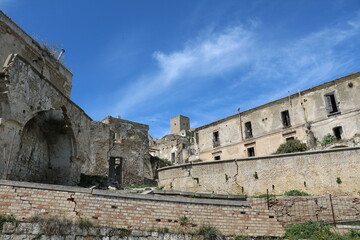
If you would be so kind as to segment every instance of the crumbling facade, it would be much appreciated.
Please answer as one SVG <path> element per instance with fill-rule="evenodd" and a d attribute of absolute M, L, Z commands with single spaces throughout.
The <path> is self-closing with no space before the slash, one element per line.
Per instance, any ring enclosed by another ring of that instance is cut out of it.
<path fill-rule="evenodd" d="M 148 126 L 116 118 L 108 117 L 100 122 L 94 121 L 78 106 L 70 100 L 72 74 L 69 70 L 56 60 L 49 50 L 39 44 L 0 11 L 0 63 L 2 68 L 0 74 L 0 178 L 5 179 L 71 185 L 78 184 L 81 173 L 88 175 L 109 176 L 111 180 L 121 184 L 142 183 L 147 178 L 152 178 L 152 174 L 148 151 Z"/>
<path fill-rule="evenodd" d="M 258 156 L 264 156 L 273 154 L 281 144 L 292 139 L 297 139 L 305 143 L 311 148 L 316 147 L 325 135 L 332 134 L 338 140 L 348 140 L 360 136 L 360 73 L 358 72 L 320 85 L 263 105 L 228 117 L 200 127 L 186 131 L 186 137 L 190 143 L 189 147 L 173 149 L 169 151 L 163 151 L 173 145 L 170 141 L 163 141 L 157 145 L 151 146 L 155 150 L 152 154 L 168 159 L 178 159 L 172 155 L 192 149 L 189 153 L 189 157 L 173 163 L 185 163 L 189 161 L 205 161 L 235 159 Z M 179 135 L 179 130 L 174 135 Z"/>

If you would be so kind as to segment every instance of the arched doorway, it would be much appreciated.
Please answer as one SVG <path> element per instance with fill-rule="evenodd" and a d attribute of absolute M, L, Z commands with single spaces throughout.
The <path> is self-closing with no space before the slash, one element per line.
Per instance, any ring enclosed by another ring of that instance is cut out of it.
<path fill-rule="evenodd" d="M 30 120 L 26 124 L 22 132 L 21 140 L 18 157 L 12 167 L 9 179 L 24 181 L 58 184 L 72 185 L 71 162 L 72 158 L 76 155 L 76 151 L 74 135 L 70 123 L 66 114 L 66 108 L 59 110 L 51 110 L 38 113 Z"/>

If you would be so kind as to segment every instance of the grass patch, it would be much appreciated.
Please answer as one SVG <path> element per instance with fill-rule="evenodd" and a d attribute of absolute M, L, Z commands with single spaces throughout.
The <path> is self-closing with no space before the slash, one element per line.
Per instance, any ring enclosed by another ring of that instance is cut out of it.
<path fill-rule="evenodd" d="M 8 222 L 15 223 L 17 226 L 18 222 L 15 217 L 11 214 L 2 214 L 4 215 L 0 215 L 0 230 L 2 230 L 3 226 L 4 223 Z"/>
<path fill-rule="evenodd" d="M 40 222 L 40 224 L 41 228 L 45 235 L 63 235 L 67 234 L 70 230 L 72 225 L 73 225 L 72 221 L 65 218 L 61 218 L 54 216 L 56 217 L 51 217 L 42 219 Z"/>
<path fill-rule="evenodd" d="M 165 227 L 164 228 L 160 228 L 156 231 L 159 233 L 165 234 L 170 232 L 169 228 Z"/>
<path fill-rule="evenodd" d="M 180 225 L 185 226 L 185 225 L 189 225 L 190 221 L 189 220 L 186 216 L 181 216 L 183 217 L 179 217 L 179 221 Z"/>
<path fill-rule="evenodd" d="M 115 231 L 115 235 L 120 236 L 118 237 L 122 238 L 130 236 L 132 231 L 128 229 L 122 228 L 120 228 Z"/>
<path fill-rule="evenodd" d="M 262 195 L 252 196 L 250 197 L 255 198 L 267 198 L 267 196 L 272 197 L 284 196 L 282 195 L 278 195 L 268 194 L 270 195 L 264 194 L 260 194 Z"/>
<path fill-rule="evenodd" d="M 308 194 L 308 193 L 297 190 L 291 190 L 286 192 L 285 191 L 284 196 L 310 196 L 310 194 Z"/>
<path fill-rule="evenodd" d="M 344 235 L 340 235 L 335 232 L 331 231 L 331 225 L 327 224 L 323 222 L 315 222 L 309 221 L 302 224 L 297 224 L 291 225 L 286 227 L 285 238 L 288 239 L 303 239 L 320 240 L 318 239 L 327 240 L 360 240 L 360 232 L 356 230 L 352 229 L 345 234 Z"/>
<path fill-rule="evenodd" d="M 201 225 L 198 230 L 196 230 L 194 234 L 196 235 L 200 235 L 204 237 L 204 239 L 209 240 L 215 240 L 222 235 L 221 234 L 221 233 L 216 227 L 208 225 Z"/>
<path fill-rule="evenodd" d="M 93 227 L 93 223 L 89 220 L 85 218 L 80 218 L 78 222 L 78 225 L 80 229 L 90 229 L 88 228 Z"/>

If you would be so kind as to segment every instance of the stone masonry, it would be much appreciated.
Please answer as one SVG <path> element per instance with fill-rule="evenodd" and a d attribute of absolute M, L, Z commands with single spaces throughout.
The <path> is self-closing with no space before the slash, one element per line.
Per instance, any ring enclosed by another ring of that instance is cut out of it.
<path fill-rule="evenodd" d="M 82 109 L 69 99 L 71 88 L 72 73 L 58 61 L 46 47 L 40 45 L 0 11 L 0 141 L 0 179 L 10 179 L 15 180 L 70 185 L 76 185 L 79 181 L 81 173 L 88 175 L 109 176 L 114 181 L 121 184 L 142 184 L 144 180 L 153 178 L 148 151 L 148 126 L 141 124 L 117 118 L 108 117 L 102 121 L 93 121 Z"/>

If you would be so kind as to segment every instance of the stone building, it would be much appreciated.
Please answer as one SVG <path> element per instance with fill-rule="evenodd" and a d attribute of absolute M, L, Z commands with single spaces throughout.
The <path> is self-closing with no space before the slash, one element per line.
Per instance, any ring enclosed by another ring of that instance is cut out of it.
<path fill-rule="evenodd" d="M 72 73 L 53 56 L 49 49 L 39 44 L 4 14 L 0 11 L 0 84 L 0 179 L 6 179 L 70 185 L 78 184 L 81 173 L 88 175 L 107 176 L 112 180 L 121 184 L 142 183 L 147 178 L 152 178 L 152 174 L 148 151 L 148 126 L 116 118 L 108 117 L 102 121 L 94 121 L 78 106 L 70 100 Z"/>
<path fill-rule="evenodd" d="M 205 161 L 235 159 L 257 156 L 264 156 L 273 154 L 281 144 L 291 139 L 297 139 L 305 143 L 311 148 L 316 147 L 325 135 L 332 134 L 339 140 L 347 140 L 360 137 L 360 73 L 357 72 L 297 93 L 254 108 L 205 125 L 197 128 L 186 131 L 186 135 L 182 141 L 188 141 L 190 145 L 177 145 L 165 140 L 175 137 L 166 136 L 151 148 L 156 149 L 152 154 L 162 158 L 175 159 L 174 163 L 185 163 L 189 161 Z M 181 116 L 171 119 L 171 128 L 173 135 L 181 135 L 179 130 L 173 131 L 173 119 L 180 119 L 185 118 Z M 176 157 L 177 152 L 188 152 L 188 156 Z"/>

